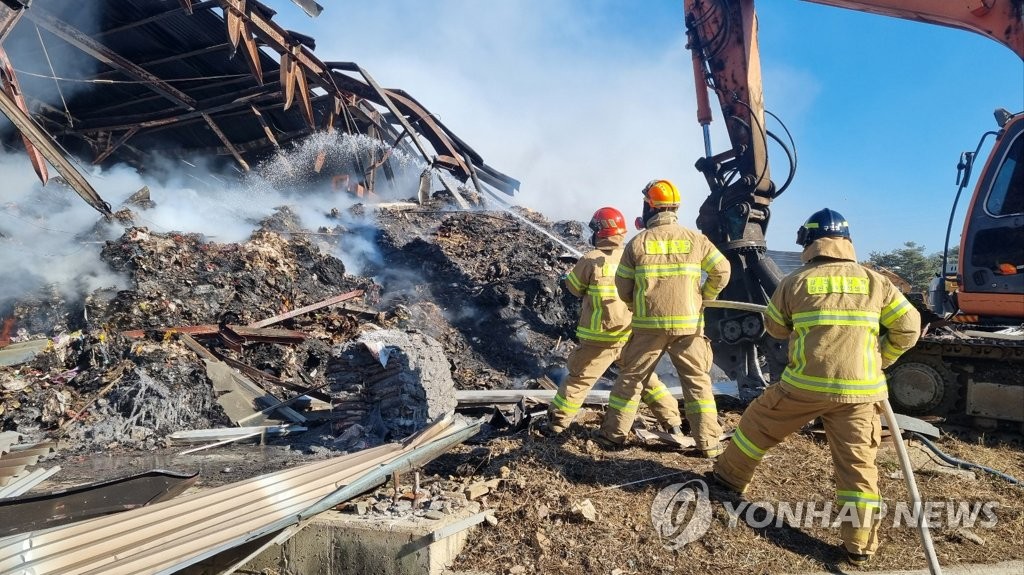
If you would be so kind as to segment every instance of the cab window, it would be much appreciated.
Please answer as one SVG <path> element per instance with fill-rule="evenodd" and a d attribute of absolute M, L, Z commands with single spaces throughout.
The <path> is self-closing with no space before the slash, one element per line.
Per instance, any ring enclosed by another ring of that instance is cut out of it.
<path fill-rule="evenodd" d="M 1024 137 L 1019 136 L 1012 145 L 1007 156 L 994 181 L 986 202 L 986 210 L 994 216 L 1003 216 L 1024 213 Z"/>

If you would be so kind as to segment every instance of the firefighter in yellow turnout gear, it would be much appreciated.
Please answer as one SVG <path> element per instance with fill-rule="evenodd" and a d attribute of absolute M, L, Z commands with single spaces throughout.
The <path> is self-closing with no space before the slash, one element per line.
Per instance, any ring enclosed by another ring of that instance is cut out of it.
<path fill-rule="evenodd" d="M 601 447 L 612 448 L 624 444 L 630 432 L 640 400 L 647 401 L 661 392 L 648 382 L 661 356 L 667 352 L 679 375 L 684 397 L 684 410 L 699 450 L 710 458 L 720 453 L 719 438 L 721 434 L 710 376 L 712 354 L 709 341 L 703 335 L 702 299 L 715 299 L 729 281 L 730 263 L 703 234 L 678 225 L 676 212 L 680 203 L 680 194 L 673 184 L 665 180 L 654 180 L 643 190 L 644 200 L 643 231 L 630 241 L 623 252 L 616 279 L 618 296 L 633 307 L 632 336 L 622 353 L 620 374 L 611 392 L 608 410 L 601 427 L 592 437 Z M 672 420 L 659 417 L 661 424 L 672 428 L 682 422 L 677 418 Z M 702 272 L 707 273 L 709 279 L 701 286 Z"/>
<path fill-rule="evenodd" d="M 580 345 L 570 356 L 568 362 L 569 375 L 559 388 L 549 409 L 549 419 L 546 427 L 541 428 L 542 433 L 555 434 L 565 431 L 583 405 L 584 399 L 596 382 L 618 358 L 630 334 L 631 314 L 626 304 L 618 298 L 615 285 L 615 275 L 622 252 L 626 230 L 625 219 L 617 209 L 606 207 L 596 211 L 589 225 L 594 233 L 590 241 L 596 248 L 582 257 L 564 281 L 570 292 L 583 299 L 581 315 L 576 332 Z M 649 406 L 657 416 L 679 424 L 678 404 L 665 386 L 653 375 L 651 382 L 652 393 L 646 397 Z"/>
<path fill-rule="evenodd" d="M 847 221 L 839 214 L 826 208 L 812 215 L 799 231 L 797 243 L 805 247 L 801 258 L 806 264 L 782 280 L 765 312 L 766 329 L 774 338 L 789 338 L 789 360 L 779 383 L 770 386 L 745 411 L 730 444 L 714 465 L 715 478 L 740 493 L 745 491 L 760 460 L 768 450 L 815 418 L 822 418 L 835 469 L 837 502 L 840 506 L 841 535 L 849 562 L 864 564 L 878 548 L 877 525 L 881 502 L 875 458 L 881 435 L 880 402 L 888 396 L 883 370 L 917 342 L 920 332 L 920 314 L 885 276 L 857 264 Z"/>

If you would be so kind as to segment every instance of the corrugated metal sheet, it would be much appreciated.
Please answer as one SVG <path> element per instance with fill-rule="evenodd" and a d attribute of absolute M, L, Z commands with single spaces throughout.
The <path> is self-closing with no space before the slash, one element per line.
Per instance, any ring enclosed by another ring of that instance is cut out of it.
<path fill-rule="evenodd" d="M 0 536 L 4 536 L 55 527 L 107 515 L 118 513 L 174 498 L 193 485 L 199 475 L 163 470 L 153 470 L 135 475 L 28 496 L 0 499 Z M 48 470 L 39 470 L 42 477 L 60 468 Z"/>
<path fill-rule="evenodd" d="M 786 276 L 803 265 L 800 258 L 802 252 L 796 251 L 787 251 L 767 250 L 767 254 L 776 264 Z"/>
<path fill-rule="evenodd" d="M 27 468 L 35 465 L 41 457 L 44 457 L 53 451 L 54 443 L 50 442 L 42 442 L 34 444 L 17 445 L 13 442 L 21 438 L 19 434 L 12 435 L 0 435 L 0 487 L 6 486 L 17 478 L 22 477 Z"/>
<path fill-rule="evenodd" d="M 327 510 L 316 505 L 344 486 L 358 483 L 390 463 L 421 453 L 436 456 L 438 449 L 446 449 L 479 430 L 479 422 L 472 424 L 443 422 L 430 428 L 406 444 L 390 444 L 349 455 L 310 464 L 232 484 L 198 494 L 111 516 L 78 523 L 52 530 L 9 537 L 0 541 L 0 572 L 7 574 L 103 574 L 107 575 L 171 573 L 222 551 L 296 524 L 311 513 Z M 329 507 L 339 503 L 327 500 Z"/>
<path fill-rule="evenodd" d="M 56 466 L 48 469 L 41 468 L 14 478 L 5 486 L 0 488 L 0 499 L 17 497 L 27 492 L 53 475 L 61 470 L 60 466 Z"/>

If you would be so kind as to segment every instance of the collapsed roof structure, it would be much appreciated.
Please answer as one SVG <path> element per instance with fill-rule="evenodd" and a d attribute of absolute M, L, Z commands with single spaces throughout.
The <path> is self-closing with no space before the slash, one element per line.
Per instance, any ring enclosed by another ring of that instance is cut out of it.
<path fill-rule="evenodd" d="M 362 134 L 387 144 L 387 150 L 366 159 L 362 173 L 353 176 L 372 190 L 377 173 L 393 178 L 388 159 L 395 148 L 421 158 L 428 167 L 442 169 L 479 190 L 489 187 L 511 195 L 520 183 L 487 165 L 480 156 L 404 90 L 382 88 L 365 69 L 352 62 L 324 62 L 314 54 L 315 39 L 283 28 L 274 21 L 275 11 L 257 0 L 112 0 L 84 3 L 55 0 L 1 0 L 0 7 L 0 74 L 0 109 L 14 125 L 1 135 L 4 146 L 13 150 L 21 139 L 38 176 L 45 183 L 49 177 L 44 157 L 82 197 L 100 212 L 109 215 L 110 208 L 67 156 L 76 156 L 101 167 L 125 162 L 144 172 L 151 157 L 211 157 L 243 172 L 284 145 L 318 132 Z M 321 153 L 306 170 L 330 178 Z M 319 14 L 319 5 L 308 0 L 293 0 L 311 15 Z"/>

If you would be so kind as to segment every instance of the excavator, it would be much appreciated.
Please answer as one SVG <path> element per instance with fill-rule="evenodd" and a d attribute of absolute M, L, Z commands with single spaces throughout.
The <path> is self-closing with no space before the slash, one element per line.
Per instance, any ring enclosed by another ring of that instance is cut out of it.
<path fill-rule="evenodd" d="M 989 429 L 1007 425 L 1024 427 L 1024 278 L 1024 113 L 997 109 L 994 129 L 985 132 L 975 151 L 962 154 L 958 167 L 958 190 L 947 228 L 947 245 L 959 198 L 970 180 L 983 145 L 991 136 L 991 150 L 978 175 L 964 217 L 955 276 L 949 278 L 953 293 L 940 293 L 938 310 L 923 309 L 924 334 L 918 345 L 887 370 L 891 402 L 898 411 L 913 415 L 935 415 Z M 765 305 L 781 279 L 781 270 L 768 255 L 765 239 L 773 202 L 792 184 L 796 166 L 792 138 L 784 139 L 768 128 L 762 85 L 755 0 L 684 0 L 685 22 L 697 93 L 697 119 L 703 130 L 705 154 L 694 163 L 708 183 L 709 193 L 698 212 L 697 225 L 732 263 L 732 277 L 720 299 Z M 1024 0 L 804 0 L 814 3 L 960 29 L 980 34 L 1006 46 L 1024 60 Z M 767 336 L 760 312 L 735 309 L 707 309 L 706 332 L 713 342 L 716 363 L 739 384 L 740 399 L 749 401 L 780 375 L 786 363 L 786 343 Z M 709 128 L 712 118 L 709 92 L 716 94 L 730 142 L 728 149 L 713 153 Z M 789 166 L 785 179 L 777 185 L 769 166 L 769 147 L 782 149 Z"/>

